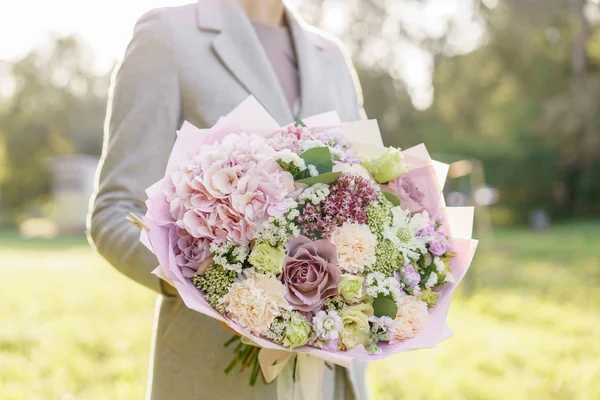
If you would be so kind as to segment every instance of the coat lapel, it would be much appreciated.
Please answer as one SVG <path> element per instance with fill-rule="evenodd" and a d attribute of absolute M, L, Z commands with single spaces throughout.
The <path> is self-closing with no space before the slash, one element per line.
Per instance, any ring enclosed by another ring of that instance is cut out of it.
<path fill-rule="evenodd" d="M 300 105 L 298 116 L 306 117 L 331 110 L 332 106 L 326 102 L 327 95 L 325 78 L 326 66 L 322 59 L 327 56 L 321 44 L 315 40 L 316 36 L 310 33 L 310 26 L 298 15 L 291 8 L 286 7 L 286 16 L 294 43 L 299 70 L 300 82 Z"/>
<path fill-rule="evenodd" d="M 234 0 L 200 0 L 198 4 L 198 24 L 200 29 L 214 31 L 218 34 L 212 39 L 212 46 L 221 61 L 225 66 L 247 91 L 255 97 L 279 123 L 286 124 L 293 121 L 293 116 L 273 68 L 266 54 L 250 21 Z"/>

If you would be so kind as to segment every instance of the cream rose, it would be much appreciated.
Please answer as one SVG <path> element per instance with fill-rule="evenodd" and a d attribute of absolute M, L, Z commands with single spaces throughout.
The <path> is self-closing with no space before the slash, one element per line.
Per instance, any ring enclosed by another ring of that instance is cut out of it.
<path fill-rule="evenodd" d="M 226 312 L 232 319 L 243 327 L 258 335 L 262 335 L 268 330 L 274 319 L 281 314 L 282 309 L 292 310 L 285 298 L 286 291 L 283 284 L 273 276 L 259 274 L 254 271 L 249 270 L 247 279 L 241 282 L 234 283 L 222 300 Z"/>
<path fill-rule="evenodd" d="M 373 265 L 376 261 L 375 249 L 377 244 L 377 239 L 371 232 L 367 225 L 355 223 L 350 223 L 346 222 L 342 226 L 335 229 L 332 234 L 330 240 L 336 247 L 338 262 L 338 266 L 341 270 L 356 274 L 362 273 L 365 267 Z"/>
<path fill-rule="evenodd" d="M 429 317 L 426 303 L 413 296 L 404 296 L 397 304 L 398 308 L 397 315 L 393 322 L 392 327 L 390 330 L 390 343 L 394 343 L 414 337 L 422 331 L 426 326 Z"/>

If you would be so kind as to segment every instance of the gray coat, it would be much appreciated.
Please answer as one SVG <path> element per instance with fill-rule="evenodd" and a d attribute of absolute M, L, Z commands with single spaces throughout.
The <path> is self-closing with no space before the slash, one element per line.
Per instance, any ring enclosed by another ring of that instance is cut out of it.
<path fill-rule="evenodd" d="M 152 10 L 138 21 L 123 61 L 114 75 L 109 99 L 102 159 L 99 166 L 97 192 L 93 199 L 89 221 L 91 239 L 101 255 L 128 277 L 159 293 L 154 327 L 149 396 L 151 400 L 222 399 L 275 399 L 276 385 L 248 387 L 247 376 L 224 375 L 223 371 L 231 356 L 230 349 L 223 349 L 223 343 L 230 335 L 216 321 L 188 309 L 174 292 L 150 272 L 157 266 L 157 260 L 139 241 L 139 231 L 124 220 L 129 213 L 144 215 L 145 189 L 163 176 L 176 131 L 185 119 L 200 128 L 208 128 L 252 93 L 281 125 L 291 123 L 294 118 L 273 70 L 249 20 L 234 0 L 201 0 L 196 4 Z M 309 26 L 290 10 L 286 10 L 298 58 L 301 85 L 300 118 L 335 109 L 344 121 L 358 120 L 362 117 L 361 92 L 352 66 L 336 41 Z M 367 390 L 363 365 L 348 371 L 338 367 L 326 371 L 324 387 L 326 398 L 367 398 Z"/>

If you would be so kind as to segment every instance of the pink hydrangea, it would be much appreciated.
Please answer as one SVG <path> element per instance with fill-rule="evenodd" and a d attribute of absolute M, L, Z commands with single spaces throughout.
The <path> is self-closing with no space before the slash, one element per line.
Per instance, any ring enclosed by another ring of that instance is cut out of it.
<path fill-rule="evenodd" d="M 300 143 L 305 140 L 314 140 L 316 138 L 310 128 L 290 125 L 283 128 L 271 136 L 267 141 L 269 145 L 273 147 L 276 151 L 280 151 L 284 149 L 288 149 L 296 153 L 300 153 Z"/>
<path fill-rule="evenodd" d="M 286 199 L 295 189 L 293 177 L 277 164 L 276 152 L 261 136 L 242 134 L 230 134 L 219 143 L 204 147 L 190 163 L 172 174 L 163 191 L 170 206 L 170 211 L 178 226 L 183 228 L 196 238 L 207 238 L 217 242 L 233 241 L 247 245 L 253 238 L 257 226 L 272 216 L 281 214 L 286 208 Z"/>

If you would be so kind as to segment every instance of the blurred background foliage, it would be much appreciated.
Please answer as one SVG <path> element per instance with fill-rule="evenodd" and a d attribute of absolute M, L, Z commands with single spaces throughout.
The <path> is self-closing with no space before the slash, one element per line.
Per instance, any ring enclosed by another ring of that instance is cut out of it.
<path fill-rule="evenodd" d="M 368 116 L 379 120 L 386 143 L 405 148 L 424 141 L 432 153 L 482 160 L 488 185 L 499 189 L 500 200 L 492 209 L 495 223 L 522 223 L 533 210 L 540 209 L 557 218 L 582 217 L 600 213 L 600 7 L 596 2 L 581 0 L 463 0 L 460 11 L 435 29 L 411 24 L 421 9 L 440 6 L 443 0 L 311 0 L 297 3 L 303 16 L 316 25 L 325 25 L 324 17 L 332 7 L 342 5 L 344 24 L 335 32 L 349 48 L 359 70 Z M 16 222 L 22 217 L 38 213 L 47 206 L 50 192 L 49 160 L 56 156 L 80 153 L 98 155 L 101 149 L 101 132 L 109 76 L 98 76 L 88 64 L 90 49 L 75 37 L 53 37 L 18 61 L 0 62 L 0 77 L 6 77 L 0 100 L 0 209 L 5 222 Z M 423 101 L 408 89 L 399 72 L 410 60 L 402 49 L 411 49 L 427 56 L 430 80 L 430 99 Z"/>
<path fill-rule="evenodd" d="M 50 198 L 51 186 L 51 160 L 58 156 L 77 154 L 99 155 L 102 147 L 102 129 L 105 112 L 108 86 L 108 76 L 97 76 L 89 63 L 91 50 L 74 36 L 63 37 L 51 36 L 48 41 L 17 61 L 0 63 L 0 74 L 11 75 L 10 87 L 4 89 L 8 94 L 0 99 L 0 146 L 5 147 L 0 153 L 0 164 L 4 166 L 0 172 L 0 213 L 7 222 L 14 222 L 24 215 L 42 213 Z"/>
<path fill-rule="evenodd" d="M 600 31 L 600 5 L 582 0 L 509 0 L 463 1 L 464 12 L 447 20 L 443 28 L 429 31 L 412 27 L 410 21 L 418 7 L 435 6 L 435 1 L 399 0 L 312 0 L 298 4 L 303 15 L 317 25 L 324 25 L 322 18 L 335 3 L 345 3 L 345 24 L 337 33 L 349 48 L 358 67 L 369 118 L 378 118 L 387 144 L 405 148 L 424 141 L 432 153 L 449 153 L 481 160 L 485 169 L 487 184 L 500 190 L 500 202 L 494 208 L 499 223 L 523 222 L 533 209 L 542 209 L 558 218 L 590 215 L 600 211 Z M 101 149 L 101 128 L 105 110 L 108 76 L 97 76 L 86 62 L 91 50 L 75 37 L 55 37 L 18 61 L 0 63 L 0 73 L 13 78 L 0 103 L 0 139 L 3 170 L 0 176 L 1 209 L 5 220 L 11 222 L 46 205 L 50 189 L 48 160 L 57 155 L 80 153 L 98 155 Z M 428 54 L 432 95 L 429 104 L 416 108 L 414 99 L 398 73 L 398 65 L 411 61 L 398 49 L 400 45 Z M 476 39 L 463 37 L 465 24 L 478 34 Z"/>
<path fill-rule="evenodd" d="M 424 142 L 432 153 L 452 153 L 481 160 L 484 166 L 487 184 L 500 189 L 500 202 L 494 208 L 497 223 L 523 222 L 532 210 L 542 209 L 557 218 L 596 215 L 600 212 L 600 53 L 599 4 L 583 0 L 516 0 L 464 2 L 464 10 L 455 19 L 447 19 L 444 32 L 430 33 L 407 29 L 405 18 L 413 18 L 412 12 L 403 14 L 402 4 L 425 7 L 432 2 L 404 1 L 363 0 L 351 2 L 348 12 L 351 21 L 341 35 L 344 42 L 349 44 L 359 69 L 368 116 L 379 120 L 387 144 L 404 147 Z M 432 104 L 425 110 L 414 108 L 405 86 L 397 78 L 395 67 L 401 54 L 393 51 L 394 44 L 407 42 L 430 54 L 433 94 Z M 473 48 L 463 47 L 469 38 L 461 37 L 461 30 L 470 23 L 482 28 L 482 35 Z M 308 15 L 320 15 L 327 2 L 313 1 L 314 10 Z"/>

